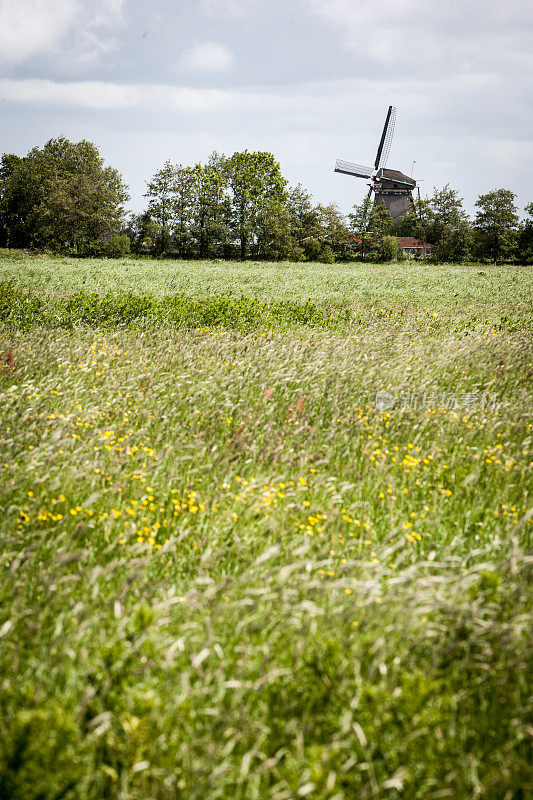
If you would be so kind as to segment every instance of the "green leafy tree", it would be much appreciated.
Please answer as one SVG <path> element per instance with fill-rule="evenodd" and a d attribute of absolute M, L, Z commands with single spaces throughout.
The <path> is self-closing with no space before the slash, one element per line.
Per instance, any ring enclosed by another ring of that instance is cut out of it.
<path fill-rule="evenodd" d="M 389 234 L 381 237 L 376 242 L 374 250 L 374 256 L 377 261 L 386 262 L 400 260 L 402 256 L 402 250 L 399 242 L 396 236 L 390 235 Z"/>
<path fill-rule="evenodd" d="M 322 245 L 322 246 L 318 260 L 323 263 L 332 264 L 336 262 L 336 257 L 335 253 L 331 247 L 327 243 Z"/>
<path fill-rule="evenodd" d="M 471 233 L 468 218 L 463 207 L 463 200 L 459 196 L 458 192 L 447 184 L 441 189 L 434 189 L 433 195 L 428 202 L 429 220 L 427 238 L 435 247 L 434 256 L 439 262 L 460 262 L 468 256 L 471 245 Z"/>
<path fill-rule="evenodd" d="M 33 243 L 59 252 L 67 247 L 80 255 L 98 254 L 106 251 L 106 245 L 110 238 L 119 235 L 121 224 L 114 216 L 113 199 L 103 186 L 85 174 L 67 176 L 59 176 L 50 183 L 48 192 L 33 212 Z M 101 202 L 107 193 L 108 202 Z"/>
<path fill-rule="evenodd" d="M 102 250 L 102 254 L 110 258 L 118 258 L 126 256 L 130 251 L 130 241 L 128 236 L 125 232 L 121 234 L 115 234 L 109 237 L 109 238 L 105 243 Z"/>
<path fill-rule="evenodd" d="M 100 250 L 104 241 L 121 232 L 124 216 L 123 204 L 128 198 L 127 190 L 119 173 L 104 163 L 95 145 L 86 141 L 72 143 L 63 138 L 49 140 L 42 149 L 34 148 L 13 167 L 4 187 L 3 208 L 9 222 L 13 227 L 18 244 L 63 251 L 72 250 L 80 255 L 89 255 Z"/>
<path fill-rule="evenodd" d="M 529 203 L 525 208 L 526 213 L 528 216 L 521 224 L 518 239 L 518 256 L 521 263 L 526 264 L 533 264 L 533 203 Z"/>
<path fill-rule="evenodd" d="M 369 238 L 369 256 L 372 261 L 389 261 L 396 257 L 396 253 L 390 239 L 394 239 L 396 246 L 398 243 L 393 235 L 394 229 L 393 221 L 389 211 L 382 203 L 374 204 L 371 210 L 368 224 Z"/>
<path fill-rule="evenodd" d="M 194 168 L 177 165 L 174 169 L 173 194 L 172 217 L 172 249 L 182 258 L 192 255 L 194 251 L 192 224 L 194 205 L 195 181 Z"/>
<path fill-rule="evenodd" d="M 210 157 L 206 165 L 198 164 L 193 168 L 193 196 L 191 214 L 191 235 L 197 255 L 201 258 L 206 258 L 213 254 L 216 248 L 223 251 L 230 240 L 230 219 L 231 207 L 225 168 L 225 158 L 214 151 Z"/>
<path fill-rule="evenodd" d="M 373 204 L 371 209 L 368 226 L 368 229 L 377 235 L 391 235 L 393 231 L 393 221 L 389 211 L 383 203 Z"/>
<path fill-rule="evenodd" d="M 124 230 L 130 241 L 130 249 L 135 253 L 156 253 L 162 234 L 161 227 L 153 220 L 148 211 L 146 211 L 138 215 L 131 215 Z"/>
<path fill-rule="evenodd" d="M 303 188 L 301 183 L 289 190 L 286 203 L 290 219 L 290 231 L 295 243 L 301 244 L 305 239 L 316 238 L 319 234 L 319 215 L 317 209 L 313 204 L 311 195 Z"/>
<path fill-rule="evenodd" d="M 421 241 L 424 245 L 430 241 L 429 238 L 430 230 L 433 219 L 433 214 L 431 202 L 428 198 L 419 197 L 414 200 L 414 213 L 416 217 L 416 226 L 413 230 L 413 233 L 406 233 L 400 235 L 412 235 Z"/>
<path fill-rule="evenodd" d="M 349 227 L 346 221 L 346 217 L 340 210 L 336 204 L 331 203 L 327 205 L 319 204 L 316 208 L 319 233 L 319 238 L 323 245 L 324 253 L 319 256 L 319 260 L 332 264 L 332 258 L 329 251 L 333 254 L 333 262 L 337 257 L 342 259 L 353 258 L 353 236 Z"/>
<path fill-rule="evenodd" d="M 324 247 L 319 238 L 313 237 L 305 239 L 302 245 L 303 252 L 306 260 L 311 262 L 320 261 Z"/>
<path fill-rule="evenodd" d="M 154 175 L 148 183 L 145 196 L 149 198 L 147 212 L 153 223 L 150 227 L 150 237 L 153 242 L 152 251 L 154 255 L 163 255 L 173 250 L 181 257 L 190 256 L 194 250 L 192 229 L 197 179 L 194 168 L 184 166 L 167 161 Z"/>
<path fill-rule="evenodd" d="M 226 162 L 226 173 L 232 199 L 231 225 L 234 238 L 239 241 L 241 259 L 245 259 L 250 252 L 257 251 L 256 245 L 259 233 L 260 218 L 266 206 L 273 202 L 284 203 L 286 199 L 286 181 L 281 174 L 280 166 L 272 154 L 265 152 L 244 152 L 235 152 Z"/>
<path fill-rule="evenodd" d="M 358 247 L 360 259 L 364 261 L 367 252 L 369 248 L 369 240 L 367 235 L 371 212 L 373 207 L 373 201 L 369 195 L 366 195 L 362 203 L 354 205 L 353 210 L 349 215 L 350 226 L 354 234 L 355 242 L 355 246 Z"/>
<path fill-rule="evenodd" d="M 472 247 L 472 234 L 468 221 L 464 220 L 457 228 L 445 228 L 440 235 L 437 244 L 434 249 L 433 258 L 438 261 L 444 263 L 454 263 L 461 262 L 468 258 Z"/>
<path fill-rule="evenodd" d="M 272 199 L 262 203 L 257 216 L 257 255 L 261 258 L 276 260 L 300 260 L 303 256 L 303 251 L 297 244 L 291 233 L 291 212 L 284 203 L 276 199 Z"/>
<path fill-rule="evenodd" d="M 475 205 L 479 209 L 476 215 L 475 226 L 480 254 L 484 257 L 490 257 L 495 265 L 503 259 L 511 257 L 514 253 L 517 243 L 519 219 L 514 201 L 515 195 L 512 191 L 505 189 L 499 189 L 480 196 Z"/>
<path fill-rule="evenodd" d="M 394 232 L 397 237 L 413 237 L 418 239 L 422 239 L 422 234 L 420 221 L 415 209 L 412 211 L 394 220 Z"/>
<path fill-rule="evenodd" d="M 14 188 L 12 176 L 21 163 L 22 158 L 14 154 L 3 154 L 0 163 L 0 246 L 6 247 L 17 246 L 16 238 L 17 232 L 20 228 L 23 221 L 20 215 L 20 210 L 13 196 Z"/>
<path fill-rule="evenodd" d="M 153 248 L 153 255 L 162 255 L 170 249 L 171 227 L 173 221 L 175 200 L 174 194 L 177 168 L 168 161 L 158 170 L 147 184 L 147 191 L 144 196 L 149 198 L 148 207 L 148 214 L 157 227 Z M 156 230 L 152 230 L 153 235 Z"/>

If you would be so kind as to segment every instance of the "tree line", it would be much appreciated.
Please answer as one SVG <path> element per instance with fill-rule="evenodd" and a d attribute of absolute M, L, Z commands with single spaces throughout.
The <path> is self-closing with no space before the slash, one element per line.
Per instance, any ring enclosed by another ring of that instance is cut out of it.
<path fill-rule="evenodd" d="M 205 163 L 188 166 L 166 162 L 147 183 L 145 212 L 127 216 L 125 205 L 129 198 L 128 189 L 117 169 L 105 165 L 95 144 L 85 141 L 73 143 L 62 137 L 48 141 L 42 149 L 34 148 L 24 157 L 5 153 L 0 160 L 0 247 L 37 249 L 82 256 L 121 256 L 129 252 L 192 259 L 226 258 L 309 261 L 387 261 L 403 257 L 398 237 L 411 236 L 432 246 L 432 259 L 443 262 L 459 262 L 471 259 L 533 263 L 533 202 L 524 208 L 526 215 L 521 221 L 512 190 L 498 189 L 478 197 L 475 217 L 470 220 L 457 191 L 448 185 L 434 190 L 431 197 L 414 200 L 413 212 L 394 221 L 386 209 L 367 198 L 346 217 L 335 204 L 316 204 L 300 184 L 292 188 L 282 174 L 278 161 L 268 152 L 237 152 L 229 157 L 213 152 Z"/>

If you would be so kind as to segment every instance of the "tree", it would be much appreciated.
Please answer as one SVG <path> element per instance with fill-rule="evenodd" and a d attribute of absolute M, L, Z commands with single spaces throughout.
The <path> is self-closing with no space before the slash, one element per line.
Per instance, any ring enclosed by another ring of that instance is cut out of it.
<path fill-rule="evenodd" d="M 372 231 L 376 235 L 390 235 L 393 231 L 393 220 L 387 207 L 381 203 L 373 205 L 370 211 L 368 226 L 368 230 Z"/>
<path fill-rule="evenodd" d="M 131 215 L 125 228 L 125 234 L 129 237 L 131 250 L 136 253 L 142 253 L 147 251 L 153 254 L 157 253 L 161 242 L 163 233 L 160 225 L 155 222 L 148 211 L 138 215 Z"/>
<path fill-rule="evenodd" d="M 393 235 L 394 229 L 393 221 L 389 211 L 384 204 L 378 203 L 372 207 L 370 214 L 368 225 L 369 237 L 369 255 L 372 260 L 379 261 L 391 261 L 399 255 L 399 246 L 397 241 Z M 398 248 L 396 250 L 390 239 L 393 239 Z"/>
<path fill-rule="evenodd" d="M 433 220 L 433 213 L 430 200 L 418 197 L 414 201 L 414 212 L 416 216 L 417 223 L 414 234 L 404 234 L 407 235 L 413 235 L 421 241 L 425 245 L 429 240 L 430 227 Z"/>
<path fill-rule="evenodd" d="M 22 160 L 20 157 L 14 154 L 3 154 L 0 163 L 0 245 L 5 247 L 16 246 L 16 242 L 12 241 L 22 221 L 17 213 L 17 205 L 11 201 L 10 194 L 13 190 L 12 183 L 12 177 Z"/>
<path fill-rule="evenodd" d="M 32 216 L 33 232 L 33 243 L 39 247 L 46 247 L 56 251 L 68 249 L 74 250 L 78 255 L 98 254 L 106 252 L 106 245 L 110 238 L 120 234 L 121 221 L 116 219 L 114 213 L 114 203 L 109 189 L 85 174 L 58 176 L 50 182 L 46 195 L 34 209 Z"/>
<path fill-rule="evenodd" d="M 2 215 L 6 232 L 6 239 L 9 247 L 21 247 L 32 246 L 32 237 L 31 220 L 33 209 L 40 203 L 45 177 L 39 174 L 36 163 L 31 167 L 27 157 L 18 158 L 5 154 L 2 159 L 3 184 L 2 189 Z"/>
<path fill-rule="evenodd" d="M 278 199 L 272 199 L 262 203 L 257 215 L 257 257 L 276 260 L 301 260 L 304 252 L 298 246 L 291 233 L 291 214 L 286 205 Z"/>
<path fill-rule="evenodd" d="M 7 166 L 8 174 L 3 186 L 2 211 L 10 232 L 10 242 L 22 246 L 34 246 L 63 251 L 73 250 L 81 256 L 102 250 L 102 246 L 111 236 L 120 233 L 124 216 L 123 204 L 128 198 L 127 189 L 119 173 L 111 167 L 106 167 L 95 145 L 86 141 L 72 143 L 63 137 L 49 140 L 42 149 L 34 148 L 18 162 L 11 160 Z"/>
<path fill-rule="evenodd" d="M 319 233 L 319 226 L 318 211 L 313 205 L 311 195 L 299 184 L 296 186 L 290 189 L 287 197 L 286 206 L 289 213 L 290 223 L 290 231 L 295 243 L 301 244 L 303 240 L 313 237 L 316 238 Z"/>
<path fill-rule="evenodd" d="M 525 208 L 526 213 L 528 216 L 521 224 L 518 239 L 518 256 L 521 263 L 526 264 L 533 264 L 533 203 L 529 203 Z"/>
<path fill-rule="evenodd" d="M 160 170 L 156 171 L 152 179 L 147 184 L 147 191 L 144 196 L 149 198 L 148 209 L 148 214 L 158 228 L 154 240 L 153 253 L 158 256 L 168 251 L 171 237 L 171 225 L 174 215 L 174 207 L 175 201 L 174 197 L 176 173 L 176 168 L 168 160 Z M 152 229 L 152 234 L 156 232 Z"/>
<path fill-rule="evenodd" d="M 512 191 L 504 189 L 498 189 L 479 197 L 475 205 L 479 210 L 476 215 L 475 224 L 481 255 L 492 259 L 495 265 L 504 258 L 512 256 L 517 242 L 518 226 L 519 219 L 514 201 L 515 195 Z"/>
<path fill-rule="evenodd" d="M 353 212 L 349 215 L 350 225 L 354 233 L 356 238 L 360 243 L 360 257 L 363 262 L 365 259 L 365 253 L 367 242 L 367 230 L 373 205 L 373 201 L 367 193 L 362 203 L 353 207 Z"/>
<path fill-rule="evenodd" d="M 282 177 L 280 166 L 272 154 L 265 152 L 246 152 L 235 152 L 225 163 L 225 170 L 232 198 L 231 222 L 233 236 L 239 241 L 241 258 L 244 260 L 257 242 L 258 232 L 258 220 L 265 206 L 274 201 L 281 203 L 286 201 L 286 180 Z"/>
<path fill-rule="evenodd" d="M 471 234 L 467 215 L 463 208 L 463 200 L 459 196 L 457 191 L 452 189 L 448 183 L 441 189 L 434 189 L 432 198 L 428 201 L 429 219 L 427 238 L 435 247 L 434 256 L 438 261 L 458 262 L 464 260 L 468 255 L 471 245 Z"/>
<path fill-rule="evenodd" d="M 395 226 L 389 211 L 382 203 L 375 204 L 368 195 L 361 204 L 354 206 L 354 212 L 349 217 L 353 231 L 360 240 L 360 253 L 362 261 L 367 257 L 375 261 L 389 261 L 399 257 L 401 253 L 401 249 L 395 235 Z"/>
<path fill-rule="evenodd" d="M 413 237 L 418 239 L 422 239 L 423 235 L 421 222 L 415 210 L 412 211 L 394 220 L 394 232 L 397 237 Z M 427 231 L 425 235 L 427 239 Z M 417 205 L 415 205 L 416 210 Z"/>
<path fill-rule="evenodd" d="M 191 226 L 191 235 L 199 258 L 209 257 L 212 253 L 214 247 L 224 248 L 230 240 L 230 214 L 231 208 L 227 178 L 225 172 L 225 158 L 215 152 L 210 155 L 207 165 L 197 164 L 193 169 L 193 192 Z"/>
<path fill-rule="evenodd" d="M 387 262 L 399 260 L 402 256 L 402 249 L 396 236 L 390 235 L 384 235 L 377 240 L 374 249 L 374 257 L 376 261 L 383 262 Z"/>
<path fill-rule="evenodd" d="M 319 256 L 319 260 L 323 260 L 327 263 L 332 263 L 335 259 L 335 254 L 341 257 L 353 257 L 352 247 L 353 245 L 353 237 L 347 224 L 345 217 L 336 204 L 331 203 L 327 205 L 319 204 L 316 208 L 317 218 L 319 233 L 319 237 L 323 247 L 323 253 Z"/>
<path fill-rule="evenodd" d="M 319 238 L 313 237 L 308 237 L 302 244 L 303 252 L 306 260 L 312 262 L 320 261 L 324 247 Z"/>
<path fill-rule="evenodd" d="M 194 204 L 194 193 L 195 181 L 194 168 L 177 165 L 175 168 L 173 185 L 172 248 L 182 258 L 191 255 L 194 251 L 193 238 L 191 229 Z"/>
<path fill-rule="evenodd" d="M 313 225 L 309 230 L 309 235 L 303 238 L 301 242 L 305 256 L 308 261 L 320 261 L 326 263 L 334 263 L 338 256 L 342 258 L 353 258 L 353 236 L 346 222 L 346 218 L 335 203 L 331 203 L 327 205 L 318 204 L 313 210 Z"/>
<path fill-rule="evenodd" d="M 116 234 L 109 237 L 109 238 L 105 243 L 102 250 L 102 254 L 108 257 L 117 258 L 126 256 L 130 251 L 130 239 L 126 233 Z"/>

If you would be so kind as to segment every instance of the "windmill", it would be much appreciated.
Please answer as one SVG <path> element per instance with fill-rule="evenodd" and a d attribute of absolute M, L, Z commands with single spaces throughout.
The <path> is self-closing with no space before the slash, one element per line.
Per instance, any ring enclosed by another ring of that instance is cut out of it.
<path fill-rule="evenodd" d="M 396 107 L 389 106 L 373 169 L 368 167 L 338 159 L 335 168 L 336 172 L 370 180 L 368 198 L 374 192 L 374 205 L 380 204 L 385 206 L 394 220 L 415 210 L 411 193 L 417 186 L 416 180 L 399 171 L 386 168 L 394 131 L 396 116 Z"/>

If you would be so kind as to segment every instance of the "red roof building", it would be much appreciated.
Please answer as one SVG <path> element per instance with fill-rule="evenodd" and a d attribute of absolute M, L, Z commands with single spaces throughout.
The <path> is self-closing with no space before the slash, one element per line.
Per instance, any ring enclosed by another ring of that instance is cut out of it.
<path fill-rule="evenodd" d="M 422 257 L 430 256 L 432 253 L 433 245 L 428 243 L 424 243 L 414 237 L 396 237 L 405 255 L 414 255 Z"/>

